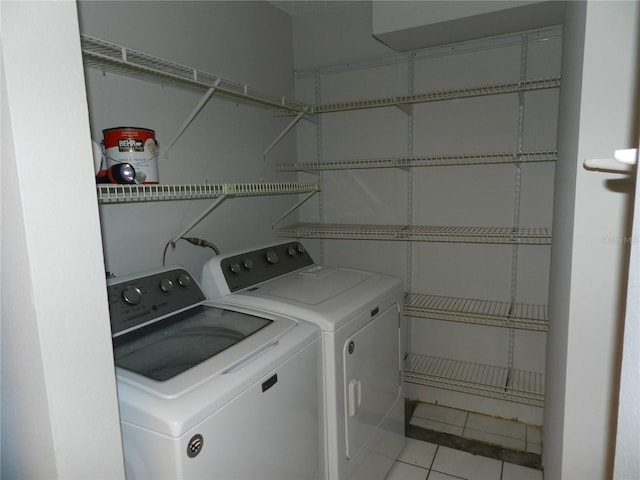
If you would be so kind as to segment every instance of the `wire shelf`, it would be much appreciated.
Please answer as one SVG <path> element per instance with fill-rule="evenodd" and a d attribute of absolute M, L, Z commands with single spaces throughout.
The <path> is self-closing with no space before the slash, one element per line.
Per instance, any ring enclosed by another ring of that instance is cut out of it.
<path fill-rule="evenodd" d="M 361 109 L 414 104 L 466 98 L 524 92 L 538 90 L 560 88 L 560 76 L 552 77 L 495 85 L 489 85 L 459 89 L 409 95 L 402 95 L 382 98 L 340 102 L 322 105 L 316 105 L 313 109 L 313 113 L 326 113 Z"/>
<path fill-rule="evenodd" d="M 542 151 L 538 152 L 469 154 L 390 158 L 362 159 L 333 161 L 329 162 L 318 162 L 283 164 L 276 164 L 279 171 L 307 171 L 386 168 L 401 168 L 447 166 L 481 165 L 488 164 L 530 163 L 537 162 L 555 162 L 557 158 L 557 151 Z"/>
<path fill-rule="evenodd" d="M 556 88 L 560 87 L 560 77 L 553 77 L 496 85 L 490 85 L 409 95 L 404 95 L 312 106 L 296 100 L 274 94 L 194 68 L 173 62 L 120 45 L 83 34 L 81 38 L 82 53 L 85 66 L 106 72 L 161 84 L 199 90 L 206 90 L 215 87 L 218 93 L 237 100 L 283 110 L 293 113 L 307 112 L 313 114 L 390 106 L 397 106 L 482 96 L 504 94 Z"/>
<path fill-rule="evenodd" d="M 283 195 L 316 192 L 320 191 L 320 185 L 316 183 L 224 183 L 222 184 L 183 185 L 121 185 L 101 184 L 97 185 L 98 201 L 103 204 L 182 200 L 211 199 L 224 195 L 235 196 Z"/>
<path fill-rule="evenodd" d="M 86 35 L 81 35 L 81 42 L 83 58 L 85 66 L 97 69 L 103 72 L 126 76 L 165 85 L 177 86 L 190 89 L 205 90 L 215 87 L 217 93 L 242 101 L 293 112 L 300 112 L 309 107 L 302 102 L 273 94 L 203 71 L 166 60 L 103 40 Z"/>
<path fill-rule="evenodd" d="M 284 183 L 254 183 L 232 184 L 228 184 L 228 194 L 236 196 L 276 195 L 282 195 L 308 193 L 320 191 L 320 183 L 300 183 L 286 182 Z"/>
<path fill-rule="evenodd" d="M 540 331 L 547 331 L 549 322 L 546 305 L 516 303 L 456 297 L 429 295 L 414 293 L 407 293 L 404 302 L 404 312 L 407 316 L 430 319 L 518 329 Z"/>
<path fill-rule="evenodd" d="M 302 238 L 346 239 L 359 240 L 392 240 L 434 242 L 463 243 L 516 244 L 523 245 L 551 245 L 551 233 L 549 228 L 543 227 L 473 227 L 451 226 L 416 226 L 394 225 L 358 224 L 298 223 L 279 228 L 278 233 L 283 236 Z"/>
<path fill-rule="evenodd" d="M 540 407 L 544 407 L 544 377 L 542 373 L 462 361 L 414 353 L 409 353 L 405 363 L 405 381 L 412 383 L 511 401 Z"/>

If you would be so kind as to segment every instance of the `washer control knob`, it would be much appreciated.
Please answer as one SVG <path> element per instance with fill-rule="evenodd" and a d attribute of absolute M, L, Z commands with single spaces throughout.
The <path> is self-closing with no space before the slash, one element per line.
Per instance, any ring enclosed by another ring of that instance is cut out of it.
<path fill-rule="evenodd" d="M 294 257 L 297 253 L 297 251 L 295 247 L 291 246 L 289 246 L 287 250 L 288 255 L 292 257 Z"/>
<path fill-rule="evenodd" d="M 305 249 L 303 245 L 298 243 L 297 248 L 298 253 L 302 254 L 305 253 Z"/>
<path fill-rule="evenodd" d="M 271 264 L 276 264 L 280 261 L 279 260 L 277 253 L 273 250 L 268 250 L 266 253 L 266 257 L 267 261 Z"/>
<path fill-rule="evenodd" d="M 229 265 L 229 267 L 230 271 L 236 274 L 240 273 L 241 269 L 240 265 L 238 262 L 234 262 Z"/>
<path fill-rule="evenodd" d="M 168 293 L 172 291 L 174 286 L 173 282 L 169 279 L 165 278 L 161 280 L 159 285 L 161 290 L 166 293 Z"/>
<path fill-rule="evenodd" d="M 243 261 L 243 265 L 245 269 L 250 270 L 252 269 L 254 265 L 253 261 L 249 258 L 245 258 Z"/>
<path fill-rule="evenodd" d="M 125 302 L 130 305 L 137 305 L 142 299 L 142 292 L 140 288 L 133 286 L 129 286 L 124 289 L 122 293 L 122 297 Z"/>
<path fill-rule="evenodd" d="M 183 287 L 188 287 L 190 286 L 192 281 L 191 277 L 187 274 L 183 273 L 178 276 L 178 284 Z"/>

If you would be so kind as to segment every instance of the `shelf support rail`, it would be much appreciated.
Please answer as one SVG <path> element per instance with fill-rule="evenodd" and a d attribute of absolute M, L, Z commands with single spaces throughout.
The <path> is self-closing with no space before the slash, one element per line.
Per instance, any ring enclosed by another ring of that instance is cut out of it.
<path fill-rule="evenodd" d="M 303 110 L 296 115 L 296 116 L 277 138 L 264 150 L 263 155 L 263 159 L 265 159 L 269 151 L 289 132 L 300 120 L 309 110 L 309 106 L 305 106 Z"/>
<path fill-rule="evenodd" d="M 185 121 L 178 131 L 178 132 L 168 146 L 165 151 L 165 158 L 168 158 L 168 154 L 173 146 L 192 122 L 202 109 L 209 100 L 220 84 L 222 80 L 218 78 L 214 83 L 212 87 L 208 89 L 204 96 L 196 106 L 190 115 Z"/>
<path fill-rule="evenodd" d="M 298 208 L 313 196 L 321 189 L 317 188 L 316 190 L 311 192 L 283 214 L 271 224 L 271 228 L 272 228 L 279 222 L 291 213 Z"/>

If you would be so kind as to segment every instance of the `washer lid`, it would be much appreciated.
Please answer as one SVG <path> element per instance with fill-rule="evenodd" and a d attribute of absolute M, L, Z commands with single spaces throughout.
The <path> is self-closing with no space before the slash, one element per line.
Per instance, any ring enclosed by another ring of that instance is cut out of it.
<path fill-rule="evenodd" d="M 233 306 L 205 301 L 204 305 L 218 308 L 205 309 L 205 314 L 194 316 L 199 319 L 210 314 L 215 320 L 219 313 L 225 319 L 239 319 L 244 315 L 268 322 L 266 326 L 213 356 L 165 381 L 157 381 L 123 367 L 116 368 L 121 421 L 176 438 L 180 436 L 231 401 L 252 385 L 258 385 L 272 375 L 273 370 L 300 351 L 320 341 L 320 329 L 311 324 L 241 306 Z M 176 360 L 155 350 L 154 358 L 165 363 Z M 193 338 L 193 331 L 187 331 L 187 336 Z M 176 338 L 182 333 L 176 328 Z"/>
<path fill-rule="evenodd" d="M 271 320 L 208 305 L 201 304 L 159 321 L 113 338 L 115 365 L 153 380 L 162 382 L 184 372 L 240 342 L 270 324 Z"/>

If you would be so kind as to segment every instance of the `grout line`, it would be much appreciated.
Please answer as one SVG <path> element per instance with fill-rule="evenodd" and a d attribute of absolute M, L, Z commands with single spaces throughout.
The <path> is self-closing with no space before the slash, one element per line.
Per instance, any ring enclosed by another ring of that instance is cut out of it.
<path fill-rule="evenodd" d="M 428 476 L 432 470 L 437 455 L 440 447 L 440 445 L 437 445 L 436 447 L 436 451 L 435 451 L 428 469 Z"/>
<path fill-rule="evenodd" d="M 462 437 L 465 438 L 465 433 L 466 431 L 469 418 L 469 412 L 466 412 L 465 419 L 462 432 Z"/>

